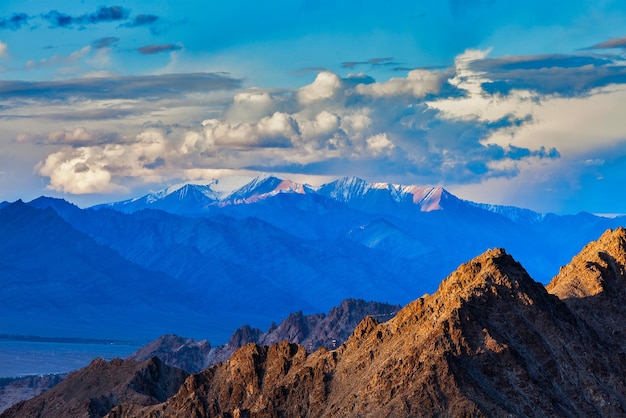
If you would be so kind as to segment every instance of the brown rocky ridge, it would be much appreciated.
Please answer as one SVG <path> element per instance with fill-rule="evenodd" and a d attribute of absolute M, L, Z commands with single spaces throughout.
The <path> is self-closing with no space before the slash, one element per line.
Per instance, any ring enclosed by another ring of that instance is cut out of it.
<path fill-rule="evenodd" d="M 62 381 L 67 376 L 66 372 L 62 374 L 36 375 L 23 377 L 0 379 L 0 413 L 7 409 L 11 406 L 23 400 L 30 399 L 50 389 Z"/>
<path fill-rule="evenodd" d="M 258 329 L 244 326 L 235 331 L 226 345 L 212 349 L 208 359 L 208 364 L 213 365 L 229 359 L 236 350 L 251 342 L 260 345 L 271 345 L 279 342 L 286 341 L 302 345 L 308 352 L 312 352 L 322 347 L 329 349 L 335 349 L 348 339 L 358 324 L 368 315 L 383 320 L 391 318 L 400 310 L 402 306 L 378 302 L 372 302 L 359 299 L 346 299 L 337 306 L 332 308 L 328 314 L 319 314 L 305 315 L 301 311 L 291 314 L 278 325 L 272 324 L 266 333 Z"/>
<path fill-rule="evenodd" d="M 385 303 L 369 302 L 359 299 L 346 299 L 330 310 L 328 314 L 319 314 L 305 315 L 301 312 L 292 313 L 278 325 L 272 324 L 267 332 L 245 325 L 236 330 L 225 345 L 214 347 L 206 340 L 199 341 L 170 334 L 164 335 L 142 347 L 130 355 L 126 359 L 142 362 L 156 356 L 164 363 L 191 373 L 196 373 L 210 366 L 229 359 L 236 350 L 249 343 L 254 342 L 264 346 L 280 341 L 289 341 L 304 345 L 310 352 L 322 346 L 329 348 L 336 348 L 348 338 L 358 323 L 368 315 L 383 319 L 391 318 L 402 307 Z M 31 399 L 57 385 L 68 376 L 64 374 L 41 377 L 33 376 L 0 383 L 0 412 L 23 400 Z"/>
<path fill-rule="evenodd" d="M 626 299 L 626 284 L 624 279 L 626 275 L 626 229 L 621 228 L 614 230 L 608 230 L 595 242 L 588 244 L 568 265 L 563 267 L 558 274 L 547 286 L 547 290 L 561 299 L 585 322 L 595 330 L 603 341 L 608 341 L 619 346 L 620 353 L 626 352 L 626 326 L 624 322 L 624 314 Z"/>
<path fill-rule="evenodd" d="M 382 324 L 370 317 L 361 322 L 347 342 L 333 352 L 323 348 L 309 355 L 303 347 L 285 341 L 268 347 L 250 343 L 234 353 L 230 360 L 188 377 L 177 393 L 161 404 L 149 406 L 127 403 L 113 408 L 108 417 L 237 417 L 438 416 L 626 416 L 626 358 L 623 345 L 616 343 L 626 319 L 623 296 L 624 280 L 624 229 L 608 232 L 598 241 L 589 245 L 549 286 L 554 293 L 568 295 L 563 301 L 530 278 L 522 266 L 502 249 L 491 250 L 462 265 L 444 281 L 434 295 L 427 295 L 409 304 L 390 320 Z M 598 300 L 611 306 L 611 320 L 602 320 L 602 310 L 591 320 L 582 316 L 598 307 Z M 581 262 L 591 273 L 575 273 Z M 601 285 L 593 286 L 594 278 Z"/>
<path fill-rule="evenodd" d="M 210 342 L 205 340 L 199 341 L 171 334 L 166 334 L 142 347 L 126 358 L 132 360 L 140 362 L 145 361 L 155 356 L 168 365 L 174 367 L 184 370 L 190 373 L 198 372 L 211 365 L 208 359 L 212 348 Z"/>
<path fill-rule="evenodd" d="M 345 343 L 335 350 L 323 348 L 309 354 L 304 346 L 286 342 L 265 346 L 251 343 L 236 351 L 230 359 L 187 377 L 176 393 L 164 400 L 144 402 L 125 395 L 108 412 L 108 417 L 330 417 L 387 416 L 626 416 L 626 354 L 621 336 L 626 318 L 624 303 L 624 268 L 626 231 L 622 228 L 606 233 L 596 242 L 590 244 L 566 266 L 547 288 L 529 277 L 524 268 L 502 249 L 492 249 L 462 265 L 445 280 L 434 294 L 424 296 L 404 307 L 392 320 L 382 323 L 371 317 L 364 319 Z M 71 388 L 85 385 L 71 377 L 56 388 L 28 402 L 10 416 L 38 416 L 19 413 L 42 403 L 41 398 L 58 389 L 68 404 L 77 396 L 87 399 L 81 392 L 70 392 Z M 93 381 L 91 399 L 97 398 L 113 377 L 94 369 L 89 372 Z M 46 416 L 82 416 L 60 407 Z"/>
<path fill-rule="evenodd" d="M 189 374 L 179 369 L 166 366 L 157 356 L 140 363 L 129 360 L 115 359 L 109 362 L 101 359 L 94 360 L 89 366 L 72 373 L 64 380 L 53 388 L 30 400 L 20 402 L 3 412 L 0 417 L 79 417 L 94 418 L 104 416 L 115 406 L 123 402 L 144 406 L 163 402 L 178 390 Z"/>

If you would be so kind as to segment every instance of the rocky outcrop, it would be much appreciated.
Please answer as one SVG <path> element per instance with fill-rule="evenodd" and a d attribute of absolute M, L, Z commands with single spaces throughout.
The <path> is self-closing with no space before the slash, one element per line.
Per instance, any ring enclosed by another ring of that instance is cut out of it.
<path fill-rule="evenodd" d="M 211 345 L 207 340 L 200 341 L 196 341 L 190 338 L 186 338 L 171 334 L 166 334 L 153 341 L 131 354 L 127 359 L 141 362 L 156 356 L 166 364 L 186 371 L 190 373 L 195 373 L 200 371 L 209 366 L 209 355 L 211 351 Z"/>
<path fill-rule="evenodd" d="M 301 311 L 291 314 L 278 325 L 272 324 L 265 334 L 260 330 L 246 325 L 235 331 L 227 344 L 212 350 L 209 356 L 208 363 L 212 365 L 228 360 L 236 350 L 251 342 L 261 345 L 269 345 L 284 341 L 302 345 L 308 352 L 312 352 L 321 347 L 329 349 L 335 349 L 345 342 L 359 322 L 368 315 L 385 320 L 391 318 L 402 308 L 398 305 L 376 302 L 370 302 L 359 299 L 346 299 L 338 306 L 331 309 L 328 314 L 319 314 L 305 315 Z"/>
<path fill-rule="evenodd" d="M 331 309 L 328 314 L 304 315 L 300 312 L 292 314 L 277 326 L 271 328 L 256 341 L 262 345 L 270 345 L 282 341 L 288 341 L 302 345 L 310 352 L 322 347 L 329 349 L 335 349 L 348 339 L 357 325 L 368 315 L 383 321 L 390 319 L 400 310 L 402 306 L 376 302 L 369 302 L 359 299 L 346 299 L 338 306 Z"/>
<path fill-rule="evenodd" d="M 524 268 L 502 249 L 492 249 L 462 265 L 443 282 L 435 293 L 415 300 L 385 323 L 369 316 L 360 322 L 346 342 L 333 351 L 322 347 L 310 354 L 304 346 L 285 341 L 266 346 L 252 342 L 235 351 L 230 359 L 187 377 L 176 393 L 159 403 L 125 396 L 109 410 L 108 418 L 145 417 L 247 417 L 470 416 L 626 416 L 626 354 L 619 336 L 626 318 L 624 303 L 624 262 L 626 258 L 626 231 L 619 229 L 607 233 L 584 249 L 546 288 L 530 278 Z M 293 336 L 304 336 L 297 324 L 306 325 L 302 315 L 296 315 L 284 328 Z M 256 336 L 250 329 L 237 335 L 236 342 L 241 343 Z M 113 376 L 104 372 L 100 385 L 108 385 Z M 67 403 L 72 399 L 71 386 L 61 395 Z M 109 393 L 101 388 L 96 393 Z"/>
<path fill-rule="evenodd" d="M 619 352 L 626 356 L 626 328 L 624 324 L 624 313 L 626 301 L 626 229 L 618 228 L 614 230 L 608 230 L 596 241 L 590 243 L 567 265 L 561 268 L 560 272 L 547 286 L 547 290 L 562 299 L 573 311 L 577 313 L 579 318 L 594 329 L 602 341 L 616 345 Z"/>
<path fill-rule="evenodd" d="M 229 360 L 188 378 L 177 393 L 162 404 L 142 408 L 136 405 L 124 404 L 113 409 L 109 417 L 244 417 L 314 416 L 319 417 L 354 416 L 622 416 L 626 414 L 626 384 L 622 376 L 626 366 L 623 356 L 612 343 L 598 338 L 603 331 L 595 329 L 596 322 L 582 320 L 579 309 L 574 309 L 531 279 L 521 265 L 502 249 L 487 252 L 460 267 L 442 283 L 436 293 L 422 297 L 405 307 L 392 319 L 382 324 L 371 316 L 362 321 L 343 345 L 333 352 L 323 348 L 309 355 L 303 346 L 284 342 L 265 347 L 252 343 L 238 350 Z M 624 286 L 617 280 L 602 292 L 608 300 L 620 294 L 612 286 Z M 623 307 L 612 320 L 624 322 L 626 316 Z"/>
<path fill-rule="evenodd" d="M 71 374 L 63 381 L 48 391 L 28 401 L 23 401 L 13 406 L 0 415 L 2 418 L 17 417 L 87 417 L 92 418 L 104 416 L 114 407 L 124 402 L 145 406 L 165 401 L 178 391 L 188 374 L 181 370 L 167 366 L 156 357 L 141 363 L 129 360 L 115 359 L 109 362 L 98 358 L 88 366 Z"/>
<path fill-rule="evenodd" d="M 50 389 L 62 381 L 67 376 L 66 372 L 62 374 L 38 375 L 22 377 L 11 379 L 0 379 L 0 413 L 7 409 L 11 406 L 21 401 L 30 399 Z"/>

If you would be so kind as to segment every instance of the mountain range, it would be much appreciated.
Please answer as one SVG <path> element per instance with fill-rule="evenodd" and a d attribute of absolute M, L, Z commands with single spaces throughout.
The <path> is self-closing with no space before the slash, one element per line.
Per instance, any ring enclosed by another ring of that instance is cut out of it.
<path fill-rule="evenodd" d="M 626 320 L 626 228 L 608 230 L 572 258 L 546 286 L 532 279 L 522 265 L 502 248 L 488 250 L 460 266 L 440 283 L 436 291 L 410 302 L 391 319 L 382 322 L 368 315 L 345 342 L 333 350 L 323 347 L 310 354 L 304 346 L 285 341 L 267 345 L 251 343 L 239 348 L 228 360 L 186 377 L 176 390 L 172 388 L 182 375 L 154 358 L 143 364 L 131 360 L 97 361 L 70 376 L 58 386 L 30 401 L 19 403 L 3 413 L 2 417 L 27 416 L 66 416 L 75 411 L 89 417 L 165 417 L 410 416 L 626 416 L 626 345 L 623 325 Z"/>
<path fill-rule="evenodd" d="M 346 178 L 316 187 L 268 176 L 258 178 L 231 193 L 216 192 L 215 185 L 186 185 L 126 201 L 82 209 L 62 200 L 43 197 L 27 202 L 0 203 L 1 249 L 0 333 L 15 334 L 149 340 L 170 333 L 208 340 L 217 345 L 226 343 L 233 330 L 244 324 L 262 329 L 293 312 L 325 312 L 347 298 L 374 300 L 404 305 L 417 295 L 434 292 L 441 278 L 465 261 L 491 248 L 502 247 L 515 254 L 535 279 L 545 283 L 585 244 L 605 230 L 623 225 L 626 217 L 606 218 L 586 213 L 564 216 L 540 214 L 524 209 L 477 204 L 459 199 L 441 187 L 422 187 L 367 182 L 357 178 Z"/>
<path fill-rule="evenodd" d="M 197 341 L 193 339 L 171 334 L 163 335 L 140 348 L 125 359 L 142 363 L 156 357 L 165 365 L 191 373 L 197 373 L 210 366 L 229 359 L 236 350 L 249 343 L 268 344 L 281 341 L 288 341 L 302 344 L 310 352 L 322 347 L 336 348 L 347 340 L 358 323 L 367 316 L 384 319 L 392 318 L 401 308 L 400 306 L 354 299 L 346 299 L 338 306 L 333 308 L 326 314 L 321 313 L 305 315 L 300 311 L 291 314 L 278 324 L 273 323 L 267 331 L 245 325 L 235 330 L 226 344 L 214 347 L 208 340 Z M 0 379 L 0 413 L 22 400 L 27 400 L 54 387 L 67 377 L 69 373 L 42 375 Z M 113 366 L 123 364 L 117 361 Z"/>

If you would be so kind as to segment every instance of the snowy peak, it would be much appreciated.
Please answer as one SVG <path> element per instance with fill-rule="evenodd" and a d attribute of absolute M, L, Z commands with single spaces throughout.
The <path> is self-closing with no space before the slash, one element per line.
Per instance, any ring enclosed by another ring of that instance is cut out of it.
<path fill-rule="evenodd" d="M 236 204 L 251 203 L 282 193 L 293 193 L 302 194 L 313 193 L 314 191 L 310 186 L 294 182 L 290 180 L 285 180 L 272 176 L 258 177 L 234 192 L 226 198 L 226 203 Z"/>
<path fill-rule="evenodd" d="M 346 177 L 320 186 L 317 190 L 318 193 L 337 201 L 348 202 L 352 200 L 356 197 L 360 197 L 366 194 L 370 187 L 370 184 L 363 180 L 357 177 Z"/>
<path fill-rule="evenodd" d="M 204 201 L 213 202 L 218 200 L 221 198 L 221 194 L 213 190 L 210 185 L 202 185 L 186 184 L 181 187 L 165 196 L 165 199 L 178 199 L 176 200 L 193 199 L 199 201 Z"/>
<path fill-rule="evenodd" d="M 532 225 L 540 222 L 544 219 L 546 215 L 527 209 L 511 206 L 498 205 L 479 203 L 469 201 L 465 201 L 473 206 L 501 215 L 515 222 L 520 223 L 528 224 Z"/>
<path fill-rule="evenodd" d="M 456 208 L 463 202 L 441 187 L 423 187 L 415 185 L 404 185 L 381 182 L 369 182 L 357 177 L 347 177 L 316 187 L 273 176 L 266 175 L 255 178 L 242 187 L 227 195 L 214 190 L 212 186 L 217 182 L 207 185 L 188 184 L 175 186 L 134 199 L 97 206 L 97 208 L 106 207 L 128 213 L 144 209 L 157 209 L 179 214 L 198 214 L 227 206 L 236 205 L 253 204 L 283 194 L 316 195 L 344 204 L 353 209 L 362 210 L 369 213 L 392 213 L 404 217 L 416 212 L 429 212 Z"/>
<path fill-rule="evenodd" d="M 423 187 L 412 185 L 409 186 L 401 186 L 400 188 L 403 196 L 409 196 L 413 203 L 419 206 L 421 211 L 426 212 L 443 209 L 442 203 L 442 199 L 444 200 L 449 199 L 451 195 L 441 187 Z"/>
<path fill-rule="evenodd" d="M 210 187 L 215 183 L 205 185 L 187 184 L 172 186 L 156 192 L 145 195 L 144 196 L 123 201 L 96 206 L 96 208 L 101 208 L 106 207 L 127 213 L 131 213 L 139 210 L 148 209 L 164 210 L 168 212 L 184 214 L 185 213 L 195 213 L 200 212 L 221 199 L 221 194 Z"/>
<path fill-rule="evenodd" d="M 395 207 L 399 204 L 409 204 L 413 206 L 417 206 L 419 211 L 426 212 L 444 209 L 445 201 L 459 200 L 441 187 L 423 187 L 415 185 L 403 185 L 380 182 L 371 183 L 356 177 L 347 177 L 318 187 L 318 193 L 335 200 L 345 203 L 359 203 L 359 206 L 365 206 L 371 208 Z"/>

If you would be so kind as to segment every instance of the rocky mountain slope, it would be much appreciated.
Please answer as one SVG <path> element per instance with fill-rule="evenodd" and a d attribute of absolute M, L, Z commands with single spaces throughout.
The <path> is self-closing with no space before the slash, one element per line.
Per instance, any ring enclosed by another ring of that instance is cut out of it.
<path fill-rule="evenodd" d="M 623 378 L 626 367 L 626 354 L 614 331 L 621 332 L 626 315 L 623 302 L 624 274 L 624 230 L 618 228 L 590 245 L 548 286 L 555 294 L 564 295 L 562 300 L 531 279 L 523 267 L 502 249 L 490 250 L 462 265 L 443 282 L 435 293 L 416 300 L 405 307 L 391 320 L 381 323 L 370 317 L 362 321 L 345 344 L 333 351 L 323 348 L 309 355 L 303 346 L 285 342 L 267 346 L 248 344 L 234 353 L 230 360 L 188 377 L 177 393 L 162 404 L 147 407 L 127 402 L 112 409 L 109 417 L 325 416 L 622 416 L 626 413 L 626 383 Z M 612 306 L 610 322 L 586 318 L 585 314 L 597 306 L 597 299 Z"/>
<path fill-rule="evenodd" d="M 246 325 L 239 328 L 233 333 L 227 344 L 212 347 L 210 342 L 206 340 L 199 341 L 171 334 L 164 335 L 142 347 L 125 359 L 139 362 L 145 362 L 156 356 L 165 364 L 192 373 L 197 373 L 212 365 L 228 360 L 236 350 L 251 342 L 268 345 L 274 342 L 285 341 L 303 344 L 310 353 L 320 347 L 335 348 L 346 341 L 360 321 L 369 315 L 382 319 L 390 319 L 401 307 L 397 305 L 353 299 L 346 299 L 338 306 L 331 309 L 328 314 L 321 314 L 304 315 L 301 311 L 290 315 L 278 324 L 272 324 L 266 332 Z M 21 401 L 30 399 L 58 385 L 68 374 L 30 377 L 0 380 L 0 412 Z"/>
<path fill-rule="evenodd" d="M 561 299 L 587 324 L 597 332 L 600 339 L 620 346 L 620 352 L 626 353 L 626 327 L 623 320 L 626 301 L 626 283 L 624 279 L 626 275 L 626 228 L 606 231 L 597 241 L 589 244 L 567 265 L 562 268 L 559 273 L 548 285 L 547 290 Z"/>
<path fill-rule="evenodd" d="M 0 379 L 0 413 L 21 401 L 31 399 L 55 386 L 68 376 L 65 374 L 57 374 L 30 376 L 18 378 L 6 379 Z"/>
<path fill-rule="evenodd" d="M 190 338 L 186 338 L 171 334 L 166 334 L 142 347 L 127 357 L 127 360 L 131 360 L 140 362 L 145 361 L 153 357 L 157 357 L 164 363 L 170 366 L 179 368 L 189 373 L 199 372 L 212 364 L 208 361 L 212 348 L 210 342 L 206 340 L 198 341 Z"/>
<path fill-rule="evenodd" d="M 323 346 L 329 349 L 336 348 L 348 339 L 360 321 L 368 315 L 386 320 L 394 316 L 400 309 L 399 305 L 353 299 L 346 299 L 338 306 L 331 309 L 328 314 L 317 314 L 305 315 L 301 311 L 291 314 L 277 325 L 273 323 L 266 332 L 246 325 L 237 329 L 226 344 L 214 347 L 206 340 L 199 341 L 174 335 L 165 335 L 144 346 L 128 357 L 129 360 L 144 361 L 154 356 L 159 357 L 165 364 L 182 369 L 190 373 L 196 373 L 210 366 L 229 359 L 236 350 L 251 342 L 266 346 L 283 340 L 303 345 L 309 353 Z"/>
<path fill-rule="evenodd" d="M 48 391 L 31 400 L 18 403 L 2 413 L 1 417 L 79 417 L 94 418 L 104 416 L 115 406 L 125 402 L 145 406 L 162 402 L 171 396 L 180 388 L 188 374 L 182 370 L 170 367 L 155 357 L 141 363 L 129 360 L 116 359 L 109 362 L 99 359 L 94 360 L 89 366 L 71 374 L 62 382 Z"/>

